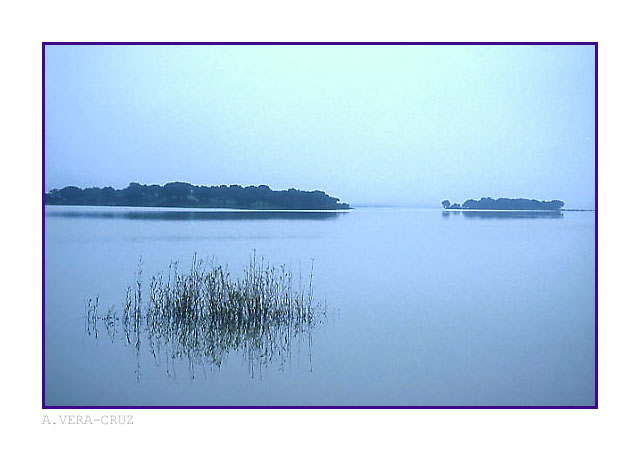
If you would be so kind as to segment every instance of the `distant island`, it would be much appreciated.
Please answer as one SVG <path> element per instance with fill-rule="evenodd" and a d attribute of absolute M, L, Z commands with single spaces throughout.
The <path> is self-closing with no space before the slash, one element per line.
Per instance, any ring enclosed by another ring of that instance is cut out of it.
<path fill-rule="evenodd" d="M 107 206 L 208 208 L 258 209 L 263 210 L 336 210 L 351 209 L 348 203 L 341 203 L 339 199 L 332 197 L 321 191 L 303 191 L 292 188 L 287 190 L 275 191 L 266 185 L 243 187 L 239 185 L 197 186 L 182 182 L 173 182 L 162 185 L 145 185 L 131 182 L 128 187 L 123 189 L 115 189 L 111 187 L 99 188 L 81 188 L 73 186 L 52 190 L 45 194 L 45 205 Z"/>
<path fill-rule="evenodd" d="M 449 200 L 442 201 L 443 207 L 448 210 L 455 209 L 490 210 L 533 210 L 558 211 L 564 206 L 564 202 L 559 200 L 545 201 L 540 201 L 531 199 L 517 198 L 518 199 L 504 198 L 494 199 L 490 197 L 486 197 L 479 200 L 470 199 L 466 201 L 461 205 L 457 203 L 451 204 Z"/>

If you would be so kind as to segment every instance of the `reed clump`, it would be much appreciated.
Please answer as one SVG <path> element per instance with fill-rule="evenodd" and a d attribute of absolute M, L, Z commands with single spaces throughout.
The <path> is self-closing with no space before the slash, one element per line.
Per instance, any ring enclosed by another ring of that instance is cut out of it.
<path fill-rule="evenodd" d="M 162 273 L 152 277 L 149 289 L 149 304 L 144 311 L 144 317 L 148 324 L 184 324 L 217 323 L 227 325 L 246 326 L 278 321 L 313 322 L 315 317 L 324 311 L 313 301 L 313 267 L 305 288 L 299 282 L 298 287 L 294 284 L 292 272 L 285 266 L 275 267 L 266 263 L 263 259 L 257 259 L 255 253 L 241 278 L 233 279 L 226 268 L 210 261 L 209 265 L 194 256 L 190 270 L 186 273 L 181 273 L 176 262 L 170 263 L 170 270 L 166 279 Z M 123 317 L 137 319 L 141 316 L 141 285 L 138 279 L 134 288 L 129 289 Z"/>
<path fill-rule="evenodd" d="M 148 289 L 148 302 L 143 301 L 142 265 L 140 261 L 134 285 L 128 287 L 120 316 L 113 307 L 104 315 L 98 315 L 98 299 L 86 302 L 88 331 L 96 331 L 96 321 L 101 319 L 113 340 L 115 325 L 120 324 L 127 344 L 134 345 L 139 354 L 142 336 L 147 337 L 151 353 L 157 358 L 164 353 L 170 359 L 187 358 L 191 366 L 206 362 L 219 367 L 231 351 L 240 351 L 249 362 L 252 374 L 256 364 L 262 367 L 277 357 L 282 364 L 290 358 L 292 345 L 297 338 L 306 337 L 311 347 L 311 330 L 326 318 L 326 306 L 315 301 L 313 294 L 313 261 L 309 276 L 304 282 L 299 272 L 297 279 L 288 267 L 270 265 L 263 258 L 257 259 L 255 251 L 241 275 L 234 279 L 226 267 L 211 260 L 206 262 L 195 255 L 187 272 L 180 272 L 178 261 L 170 263 L 168 274 L 159 273 L 151 278 Z"/>

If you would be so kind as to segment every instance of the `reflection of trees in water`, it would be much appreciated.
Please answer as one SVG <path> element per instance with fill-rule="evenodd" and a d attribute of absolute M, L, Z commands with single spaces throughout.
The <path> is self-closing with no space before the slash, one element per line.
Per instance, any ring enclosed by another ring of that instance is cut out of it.
<path fill-rule="evenodd" d="M 98 299 L 86 301 L 86 318 L 87 334 L 97 337 L 102 326 L 113 343 L 119 337 L 135 351 L 137 365 L 136 374 L 140 379 L 140 352 L 143 338 L 147 340 L 148 348 L 159 366 L 164 360 L 169 377 L 175 377 L 176 360 L 187 362 L 193 379 L 197 367 L 217 369 L 221 367 L 231 353 L 240 353 L 248 364 L 250 376 L 260 375 L 264 367 L 276 363 L 282 371 L 286 363 L 291 361 L 292 351 L 306 345 L 311 367 L 312 330 L 326 319 L 326 308 L 313 300 L 312 272 L 305 284 L 298 277 L 298 288 L 294 288 L 292 274 L 285 266 L 275 267 L 255 258 L 255 253 L 242 278 L 232 279 L 226 269 L 218 265 L 206 265 L 195 257 L 190 272 L 183 274 L 179 272 L 177 263 L 172 263 L 167 280 L 160 274 L 152 277 L 149 289 L 149 300 L 144 304 L 142 300 L 142 272 L 139 268 L 135 285 L 127 290 L 126 299 L 120 312 L 112 307 L 104 314 L 98 315 Z"/>
<path fill-rule="evenodd" d="M 240 210 L 228 211 L 178 210 L 156 210 L 110 209 L 108 210 L 93 210 L 47 211 L 45 215 L 49 217 L 115 219 L 165 221 L 230 221 L 276 220 L 336 220 L 347 213 L 343 211 L 244 211 Z"/>
<path fill-rule="evenodd" d="M 546 218 L 555 219 L 559 219 L 563 218 L 563 213 L 557 210 L 551 211 L 512 211 L 506 210 L 502 211 L 480 210 L 451 210 L 451 211 L 442 211 L 442 217 L 446 219 L 452 216 L 456 216 L 461 215 L 465 218 L 472 219 L 541 219 Z"/>

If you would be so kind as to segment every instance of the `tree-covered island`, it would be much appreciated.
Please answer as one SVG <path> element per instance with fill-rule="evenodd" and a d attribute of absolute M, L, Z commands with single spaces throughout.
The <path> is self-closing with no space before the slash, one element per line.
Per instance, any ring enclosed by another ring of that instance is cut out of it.
<path fill-rule="evenodd" d="M 321 191 L 305 191 L 294 189 L 276 191 L 265 185 L 243 187 L 239 185 L 197 186 L 182 182 L 173 182 L 162 185 L 145 185 L 131 182 L 128 187 L 120 190 L 111 187 L 99 188 L 82 188 L 71 186 L 60 189 L 54 189 L 45 194 L 45 205 L 119 206 L 147 207 L 225 208 L 273 210 L 339 210 L 352 208 L 346 203 L 341 203 L 339 199 L 332 197 Z"/>
<path fill-rule="evenodd" d="M 502 198 L 494 199 L 490 197 L 486 197 L 479 200 L 469 199 L 461 205 L 457 203 L 452 204 L 449 200 L 442 201 L 443 207 L 448 210 L 454 209 L 487 210 L 559 210 L 564 206 L 564 202 L 559 200 L 545 201 L 541 201 L 530 199 L 519 198 L 515 199 L 509 198 Z"/>

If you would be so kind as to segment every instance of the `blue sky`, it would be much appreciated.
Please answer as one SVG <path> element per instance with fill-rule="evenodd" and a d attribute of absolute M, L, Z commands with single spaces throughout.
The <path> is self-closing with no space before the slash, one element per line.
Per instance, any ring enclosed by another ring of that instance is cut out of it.
<path fill-rule="evenodd" d="M 47 46 L 46 51 L 46 76 L 45 185 L 47 190 L 69 185 L 125 187 L 129 182 L 160 183 L 182 181 L 206 185 L 233 184 L 266 184 L 274 188 L 321 189 L 352 204 L 438 205 L 443 198 L 457 201 L 484 196 L 526 197 L 565 200 L 567 207 L 594 208 L 594 47 L 588 46 Z"/>

